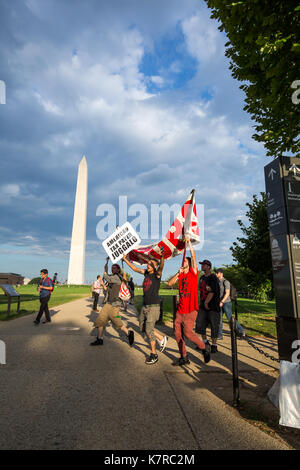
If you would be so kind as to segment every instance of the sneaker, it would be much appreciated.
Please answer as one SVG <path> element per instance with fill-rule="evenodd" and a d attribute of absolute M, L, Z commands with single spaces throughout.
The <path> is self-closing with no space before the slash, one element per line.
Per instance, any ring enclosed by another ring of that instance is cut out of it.
<path fill-rule="evenodd" d="M 151 353 L 149 357 L 146 359 L 145 363 L 150 365 L 156 363 L 158 360 L 158 355 L 156 354 Z"/>
<path fill-rule="evenodd" d="M 183 366 L 191 363 L 190 362 L 190 361 L 186 355 L 185 357 L 181 357 L 176 361 L 172 364 L 175 366 Z"/>
<path fill-rule="evenodd" d="M 36 325 L 39 325 L 39 321 L 35 320 L 32 322 Z"/>
<path fill-rule="evenodd" d="M 202 350 L 201 351 L 203 355 L 204 361 L 207 364 L 210 360 L 211 359 L 210 352 L 206 349 Z"/>
<path fill-rule="evenodd" d="M 97 338 L 96 341 L 95 341 L 89 344 L 92 346 L 103 345 L 103 339 L 99 338 Z"/>
<path fill-rule="evenodd" d="M 167 344 L 168 338 L 167 336 L 164 336 L 163 340 L 160 343 L 160 352 L 163 352 Z"/>
<path fill-rule="evenodd" d="M 127 335 L 128 339 L 129 345 L 132 346 L 134 341 L 134 331 L 132 330 L 130 330 L 128 336 Z"/>
<path fill-rule="evenodd" d="M 43 324 L 51 323 L 51 320 L 45 320 L 44 322 L 43 320 Z"/>
<path fill-rule="evenodd" d="M 213 344 L 211 346 L 211 353 L 217 353 L 218 352 L 217 345 Z"/>

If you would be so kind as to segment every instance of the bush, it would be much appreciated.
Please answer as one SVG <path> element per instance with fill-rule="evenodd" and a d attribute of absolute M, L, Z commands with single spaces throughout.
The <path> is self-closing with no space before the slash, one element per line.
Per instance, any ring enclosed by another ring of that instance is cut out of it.
<path fill-rule="evenodd" d="M 40 276 L 32 279 L 30 280 L 32 281 L 29 281 L 28 285 L 35 285 L 39 284 L 41 278 Z"/>

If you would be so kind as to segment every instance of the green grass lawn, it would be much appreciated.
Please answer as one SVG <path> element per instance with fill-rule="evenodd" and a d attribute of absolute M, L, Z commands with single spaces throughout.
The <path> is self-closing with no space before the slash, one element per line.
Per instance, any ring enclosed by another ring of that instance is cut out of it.
<path fill-rule="evenodd" d="M 237 302 L 238 306 L 238 321 L 247 329 L 247 333 L 251 336 L 277 337 L 276 324 L 276 312 L 275 301 L 270 301 L 265 304 L 259 303 L 252 299 L 239 298 Z"/>
<path fill-rule="evenodd" d="M 250 299 L 239 298 L 237 303 L 238 305 L 238 321 L 246 328 L 247 332 L 250 336 L 254 336 L 277 337 L 276 328 L 276 322 L 275 318 L 276 314 L 275 306 L 275 302 L 273 301 L 262 304 Z M 172 296 L 178 294 L 178 290 L 161 289 L 159 294 L 163 301 L 163 321 L 173 321 L 173 303 Z M 142 288 L 136 288 L 135 293 L 135 305 L 138 310 L 140 310 L 142 303 Z M 223 322 L 228 323 L 225 315 L 223 315 Z"/>
<path fill-rule="evenodd" d="M 11 306 L 10 316 L 7 318 L 7 306 L 8 298 L 4 295 L 0 295 L 0 321 L 17 318 L 29 314 L 38 312 L 40 304 L 39 299 L 39 295 L 36 289 L 36 286 L 30 285 L 22 286 L 16 289 L 21 295 L 20 311 L 18 315 L 16 314 L 17 306 L 17 302 L 16 298 L 13 298 Z M 49 302 L 49 307 L 50 309 L 56 306 L 81 298 L 86 297 L 90 295 L 90 286 L 56 286 Z M 3 292 L 1 288 L 0 292 Z"/>

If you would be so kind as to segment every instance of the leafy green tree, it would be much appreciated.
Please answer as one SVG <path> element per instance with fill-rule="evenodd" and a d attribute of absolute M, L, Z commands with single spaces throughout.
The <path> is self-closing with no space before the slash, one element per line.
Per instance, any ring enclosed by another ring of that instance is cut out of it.
<path fill-rule="evenodd" d="M 34 278 L 29 281 L 28 285 L 37 285 L 41 279 L 41 276 Z"/>
<path fill-rule="evenodd" d="M 249 271 L 247 268 L 237 265 L 224 265 L 220 267 L 222 268 L 224 272 L 224 276 L 229 282 L 233 284 L 239 293 L 242 292 L 248 293 L 249 277 Z"/>
<path fill-rule="evenodd" d="M 221 22 L 219 29 L 226 32 L 229 41 L 226 44 L 226 55 L 230 60 L 230 67 L 233 77 L 243 83 L 240 87 L 246 94 L 245 109 L 256 123 L 253 138 L 259 142 L 263 142 L 267 150 L 267 155 L 275 157 L 286 152 L 292 152 L 296 156 L 300 156 L 300 106 L 292 97 L 295 93 L 300 97 L 300 5 L 299 0 L 248 0 L 233 2 L 221 0 L 205 0 L 212 11 L 211 17 Z"/>
<path fill-rule="evenodd" d="M 256 298 L 261 295 L 264 296 L 261 292 L 270 293 L 272 289 L 272 263 L 269 236 L 269 231 L 267 209 L 267 199 L 265 193 L 261 193 L 261 198 L 254 194 L 252 203 L 247 203 L 248 211 L 245 213 L 250 223 L 246 226 L 241 220 L 238 220 L 243 236 L 237 238 L 237 242 L 234 242 L 231 248 L 233 257 L 240 267 L 244 268 L 245 279 L 251 285 L 251 289 Z"/>

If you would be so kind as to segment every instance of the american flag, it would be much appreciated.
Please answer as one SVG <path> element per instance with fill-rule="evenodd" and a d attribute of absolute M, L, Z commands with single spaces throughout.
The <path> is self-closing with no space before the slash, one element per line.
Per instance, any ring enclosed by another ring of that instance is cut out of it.
<path fill-rule="evenodd" d="M 195 190 L 192 190 L 189 197 L 184 204 L 169 230 L 163 239 L 159 242 L 149 245 L 140 247 L 130 252 L 128 256 L 131 261 L 141 264 L 146 264 L 151 259 L 160 259 L 159 249 L 162 247 L 164 250 L 164 259 L 166 260 L 175 257 L 184 251 L 186 243 L 185 240 L 188 235 L 193 244 L 200 243 L 200 238 L 197 214 L 194 194 Z"/>

